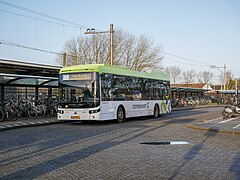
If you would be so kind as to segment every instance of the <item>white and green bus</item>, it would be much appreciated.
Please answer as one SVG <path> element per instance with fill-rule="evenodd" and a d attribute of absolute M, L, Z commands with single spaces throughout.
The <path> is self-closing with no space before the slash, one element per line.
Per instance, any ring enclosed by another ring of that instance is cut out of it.
<path fill-rule="evenodd" d="M 163 114 L 171 112 L 171 105 L 169 97 L 170 91 L 170 82 L 168 76 L 165 72 L 153 72 L 151 73 L 134 71 L 119 67 L 100 64 L 90 64 L 88 65 L 81 65 L 65 67 L 60 70 L 59 79 L 59 95 L 58 116 L 58 120 L 62 121 L 67 120 L 96 120 L 98 121 L 111 120 L 115 119 L 119 122 L 124 122 L 126 118 L 153 115 L 156 119 L 161 114 Z"/>

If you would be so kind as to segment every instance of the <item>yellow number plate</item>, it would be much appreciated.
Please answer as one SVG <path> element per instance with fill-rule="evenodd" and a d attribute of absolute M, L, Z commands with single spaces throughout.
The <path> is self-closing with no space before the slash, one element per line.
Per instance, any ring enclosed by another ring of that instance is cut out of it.
<path fill-rule="evenodd" d="M 71 116 L 71 119 L 80 119 L 80 116 Z"/>

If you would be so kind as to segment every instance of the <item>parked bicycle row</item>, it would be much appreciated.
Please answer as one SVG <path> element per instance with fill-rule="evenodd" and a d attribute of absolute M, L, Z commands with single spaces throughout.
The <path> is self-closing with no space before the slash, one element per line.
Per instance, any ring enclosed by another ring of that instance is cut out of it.
<path fill-rule="evenodd" d="M 18 95 L 18 96 L 14 95 L 14 96 L 9 97 L 4 100 L 0 102 L 0 121 L 7 120 L 16 120 L 20 118 L 22 119 L 33 118 L 41 118 L 45 117 L 56 116 L 57 112 L 57 98 L 52 98 L 41 96 L 36 97 L 30 96 L 26 97 L 22 95 Z"/>
<path fill-rule="evenodd" d="M 195 98 L 195 99 L 192 97 L 189 97 L 187 98 L 178 99 L 174 98 L 171 99 L 171 103 L 172 107 L 182 107 L 193 106 L 197 106 L 208 105 L 212 103 L 213 102 L 209 99 L 201 98 Z"/>

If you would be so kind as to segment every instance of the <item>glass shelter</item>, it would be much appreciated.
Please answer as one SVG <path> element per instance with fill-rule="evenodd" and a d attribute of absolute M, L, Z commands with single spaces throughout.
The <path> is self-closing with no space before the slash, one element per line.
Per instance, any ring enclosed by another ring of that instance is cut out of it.
<path fill-rule="evenodd" d="M 56 97 L 58 93 L 58 73 L 61 67 L 38 64 L 32 63 L 28 63 L 17 61 L 8 60 L 0 59 L 0 100 L 6 99 L 14 95 L 19 95 L 27 97 L 30 96 L 37 98 L 40 95 L 51 97 Z"/>

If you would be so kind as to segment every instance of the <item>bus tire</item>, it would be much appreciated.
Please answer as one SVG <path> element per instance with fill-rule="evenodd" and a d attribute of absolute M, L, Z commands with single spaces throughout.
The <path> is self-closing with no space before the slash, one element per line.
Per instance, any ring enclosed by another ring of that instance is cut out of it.
<path fill-rule="evenodd" d="M 159 116 L 159 107 L 156 103 L 154 107 L 154 115 L 153 113 L 154 118 L 158 118 Z"/>
<path fill-rule="evenodd" d="M 123 106 L 119 106 L 117 110 L 117 121 L 118 123 L 122 123 L 125 122 L 125 112 Z"/>

